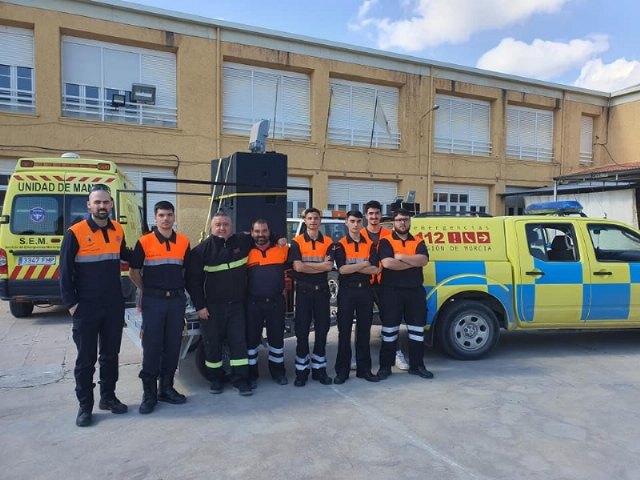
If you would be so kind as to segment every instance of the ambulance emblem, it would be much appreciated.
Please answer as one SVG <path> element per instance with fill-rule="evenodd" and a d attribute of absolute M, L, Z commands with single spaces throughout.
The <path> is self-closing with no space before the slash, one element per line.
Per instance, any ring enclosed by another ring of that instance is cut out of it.
<path fill-rule="evenodd" d="M 30 216 L 31 220 L 35 223 L 42 223 L 45 219 L 46 215 L 45 213 L 45 209 L 41 207 L 33 207 L 30 211 Z"/>

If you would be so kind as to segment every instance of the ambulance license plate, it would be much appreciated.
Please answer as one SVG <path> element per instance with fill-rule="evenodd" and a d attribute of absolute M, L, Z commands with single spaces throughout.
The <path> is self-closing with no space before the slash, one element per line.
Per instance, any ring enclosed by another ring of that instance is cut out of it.
<path fill-rule="evenodd" d="M 56 256 L 24 256 L 22 257 L 18 257 L 18 265 L 23 266 L 46 265 L 55 265 L 56 261 Z"/>

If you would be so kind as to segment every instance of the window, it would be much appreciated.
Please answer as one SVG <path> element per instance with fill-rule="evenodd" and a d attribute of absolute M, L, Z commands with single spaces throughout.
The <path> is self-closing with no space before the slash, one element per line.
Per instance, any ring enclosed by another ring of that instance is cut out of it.
<path fill-rule="evenodd" d="M 10 220 L 11 232 L 18 235 L 63 235 L 66 229 L 86 217 L 87 213 L 87 195 L 63 195 L 53 194 L 51 195 L 19 195 L 14 198 Z M 111 219 L 115 215 L 112 210 Z"/>
<path fill-rule="evenodd" d="M 177 126 L 176 91 L 176 54 L 69 37 L 63 37 L 62 47 L 63 67 L 63 115 L 67 117 L 99 121 L 170 127 Z M 134 83 L 153 86 L 156 90 L 155 104 L 137 103 L 131 100 L 131 88 Z M 124 100 L 124 105 L 118 102 L 118 96 Z"/>
<path fill-rule="evenodd" d="M 591 164 L 593 161 L 593 129 L 594 121 L 593 117 L 583 115 L 581 119 L 580 142 L 580 164 Z"/>
<path fill-rule="evenodd" d="M 531 255 L 544 261 L 559 262 L 576 262 L 580 259 L 578 248 L 575 241 L 576 236 L 573 227 L 569 224 L 557 224 L 551 223 L 533 224 L 526 224 L 526 234 L 529 247 L 529 251 Z"/>
<path fill-rule="evenodd" d="M 507 142 L 506 153 L 508 158 L 528 160 L 549 161 L 553 160 L 553 112 L 536 109 L 512 106 L 507 106 Z"/>
<path fill-rule="evenodd" d="M 252 125 L 263 119 L 270 120 L 269 135 L 281 139 L 309 141 L 311 137 L 310 109 L 310 80 L 308 75 L 255 67 L 232 63 L 225 63 L 224 69 L 223 102 L 223 132 L 227 134 L 248 136 Z"/>
<path fill-rule="evenodd" d="M 398 149 L 400 145 L 400 134 L 398 130 L 398 110 L 399 88 L 385 87 L 376 85 L 333 79 L 330 82 L 330 101 L 328 131 L 328 140 L 331 144 L 392 149 Z"/>
<path fill-rule="evenodd" d="M 0 67 L 0 110 L 25 113 L 35 113 L 34 63 L 33 44 L 33 31 L 25 29 L 0 26 Z"/>
<path fill-rule="evenodd" d="M 311 194 L 309 178 L 303 177 L 287 176 L 287 218 L 299 218 L 304 210 L 308 208 Z M 301 188 L 300 190 L 296 188 Z"/>
<path fill-rule="evenodd" d="M 3 207 L 9 180 L 11 175 L 9 174 L 4 174 L 0 173 L 0 214 L 2 214 L 2 211 Z"/>
<path fill-rule="evenodd" d="M 364 213 L 364 205 L 371 200 L 377 200 L 382 204 L 383 208 L 382 214 L 389 213 L 389 209 L 394 200 L 397 195 L 397 185 L 395 182 L 375 181 L 367 181 L 351 179 L 329 179 L 328 190 L 328 210 L 339 211 L 346 212 L 353 209 L 357 209 Z"/>
<path fill-rule="evenodd" d="M 640 262 L 640 238 L 635 232 L 620 226 L 605 224 L 589 224 L 588 229 L 591 240 L 596 253 L 596 258 L 602 262 Z"/>
<path fill-rule="evenodd" d="M 486 214 L 488 210 L 488 189 L 485 187 L 476 187 L 468 185 L 455 185 L 442 184 L 434 186 L 433 199 L 433 212 L 450 215 L 475 215 Z"/>
<path fill-rule="evenodd" d="M 445 153 L 488 156 L 491 152 L 490 125 L 490 103 L 485 101 L 466 99 L 442 95 L 437 95 L 436 104 L 440 107 L 435 112 L 435 151 Z"/>

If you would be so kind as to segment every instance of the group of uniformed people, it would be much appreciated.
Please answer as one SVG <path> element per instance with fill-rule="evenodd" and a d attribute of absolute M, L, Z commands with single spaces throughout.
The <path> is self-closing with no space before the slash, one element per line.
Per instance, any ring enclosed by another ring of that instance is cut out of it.
<path fill-rule="evenodd" d="M 407 323 L 409 344 L 409 373 L 425 378 L 434 377 L 423 364 L 423 334 L 426 312 L 421 268 L 429 262 L 425 242 L 409 234 L 410 218 L 407 210 L 394 211 L 392 231 L 380 226 L 381 205 L 373 200 L 366 205 L 367 227 L 362 228 L 363 214 L 352 210 L 346 216 L 348 233 L 336 243 L 320 231 L 321 213 L 313 207 L 303 212 L 306 231 L 293 239 L 290 246 L 272 233 L 266 220 L 255 220 L 249 233 L 234 233 L 231 218 L 224 212 L 215 213 L 211 222 L 211 235 L 192 250 L 186 237 L 174 231 L 175 209 L 171 202 L 161 201 L 154 206 L 156 228 L 139 239 L 132 250 L 127 249 L 121 225 L 108 217 L 114 205 L 108 187 L 96 184 L 88 195 L 89 217 L 68 228 L 61 247 L 60 280 L 63 301 L 73 318 L 73 337 L 78 353 L 74 371 L 79 409 L 75 424 L 82 427 L 92 424 L 95 360 L 100 364 L 100 408 L 120 415 L 129 409 L 114 395 L 118 375 L 118 359 L 124 323 L 124 301 L 120 284 L 121 262 L 129 262 L 131 280 L 141 291 L 143 361 L 139 376 L 144 391 L 139 410 L 141 414 L 153 413 L 158 401 L 174 404 L 184 404 L 187 398 L 174 389 L 174 376 L 177 369 L 188 290 L 199 319 L 212 393 L 222 393 L 226 379 L 244 396 L 252 395 L 258 380 L 258 352 L 264 325 L 267 331 L 269 373 L 278 385 L 288 384 L 284 363 L 285 269 L 291 264 L 295 281 L 295 333 L 297 338 L 294 386 L 304 387 L 309 377 L 325 385 L 346 382 L 352 365 L 351 335 L 354 317 L 356 321 L 355 350 L 356 376 L 372 382 L 386 379 L 392 372 L 401 320 Z M 338 315 L 339 340 L 333 380 L 327 373 L 326 342 L 330 324 L 330 293 L 326 276 L 336 263 L 339 272 Z M 370 333 L 374 302 L 379 306 L 382 323 L 382 343 L 378 374 L 371 372 Z M 228 343 L 230 375 L 223 370 L 223 343 Z M 309 345 L 311 324 L 316 335 L 312 352 Z"/>

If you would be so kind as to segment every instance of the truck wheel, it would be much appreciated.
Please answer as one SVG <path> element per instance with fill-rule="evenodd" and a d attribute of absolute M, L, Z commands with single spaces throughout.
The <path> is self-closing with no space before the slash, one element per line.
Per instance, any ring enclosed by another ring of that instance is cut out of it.
<path fill-rule="evenodd" d="M 31 315 L 33 311 L 34 305 L 32 302 L 18 302 L 12 299 L 9 303 L 11 313 L 14 317 L 19 318 L 27 317 Z"/>
<path fill-rule="evenodd" d="M 443 313 L 437 329 L 439 343 L 448 355 L 459 360 L 472 360 L 481 358 L 492 350 L 498 342 L 500 331 L 496 316 L 492 310 L 479 301 L 463 300 L 451 304 Z"/>

